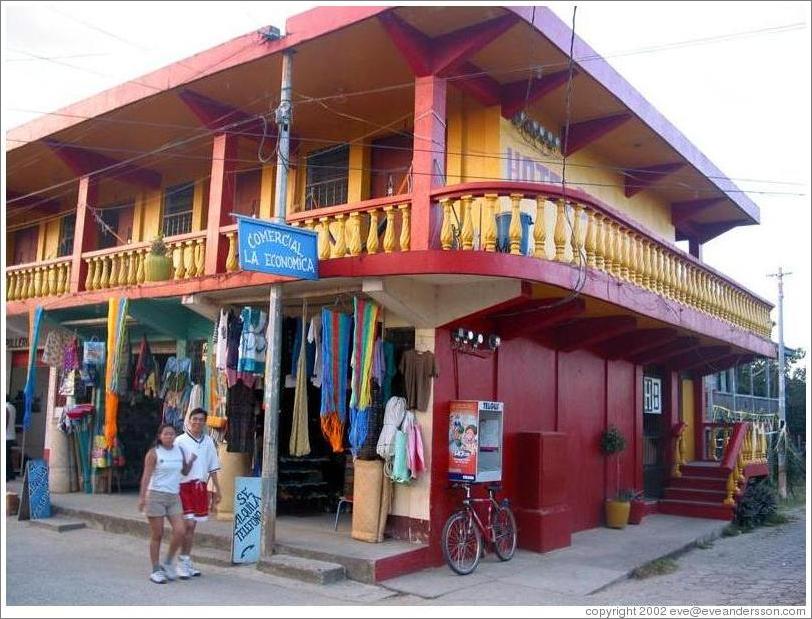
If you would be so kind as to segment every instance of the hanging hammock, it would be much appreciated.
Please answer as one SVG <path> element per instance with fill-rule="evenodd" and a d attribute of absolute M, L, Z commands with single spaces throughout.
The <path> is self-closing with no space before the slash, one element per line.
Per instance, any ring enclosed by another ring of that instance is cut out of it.
<path fill-rule="evenodd" d="M 376 326 L 380 309 L 378 305 L 373 302 L 354 298 L 354 321 L 352 379 L 352 393 L 350 403 L 350 426 L 349 439 L 352 453 L 355 457 L 363 445 L 368 432 L 369 412 L 371 401 L 371 388 L 373 357 Z"/>
<path fill-rule="evenodd" d="M 104 431 L 105 441 L 108 449 L 113 449 L 117 432 L 117 416 L 119 400 L 119 377 L 122 352 L 126 337 L 125 331 L 128 302 L 126 298 L 117 299 L 111 298 L 108 302 L 108 331 L 106 376 L 105 409 L 105 420 Z"/>
<path fill-rule="evenodd" d="M 307 302 L 303 301 L 300 346 L 296 371 L 296 381 L 293 410 L 291 435 L 289 442 L 289 451 L 292 456 L 304 456 L 311 453 L 308 430 L 308 401 L 307 344 L 305 332 L 307 309 Z"/>
<path fill-rule="evenodd" d="M 34 394 L 36 382 L 36 370 L 37 366 L 36 361 L 40 327 L 44 311 L 42 307 L 38 305 L 29 316 L 31 327 L 31 332 L 29 340 L 29 352 L 28 359 L 27 378 L 24 390 L 24 405 L 23 430 L 27 431 L 30 427 L 35 394 Z"/>
<path fill-rule="evenodd" d="M 336 454 L 343 450 L 343 434 L 346 421 L 346 398 L 351 316 L 323 308 L 322 313 L 323 330 L 322 349 L 323 375 L 320 413 L 322 432 Z"/>

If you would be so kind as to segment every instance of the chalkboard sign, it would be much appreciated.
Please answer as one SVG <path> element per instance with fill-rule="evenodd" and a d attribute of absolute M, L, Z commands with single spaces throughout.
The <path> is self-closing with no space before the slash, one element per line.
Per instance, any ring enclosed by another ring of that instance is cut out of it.
<path fill-rule="evenodd" d="M 232 563 L 253 563 L 259 561 L 261 536 L 262 512 L 261 478 L 256 477 L 235 477 L 234 520 L 232 542 Z"/>
<path fill-rule="evenodd" d="M 20 508 L 18 518 L 19 520 L 42 519 L 51 517 L 51 509 L 49 487 L 49 474 L 47 464 L 40 458 L 35 460 L 28 460 L 24 476 Z"/>

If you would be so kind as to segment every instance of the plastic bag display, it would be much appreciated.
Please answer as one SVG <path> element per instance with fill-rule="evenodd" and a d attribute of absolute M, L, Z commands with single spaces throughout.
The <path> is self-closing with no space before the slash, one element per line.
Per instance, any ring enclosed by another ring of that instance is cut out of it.
<path fill-rule="evenodd" d="M 95 337 L 92 339 L 84 342 L 83 347 L 83 358 L 84 364 L 91 364 L 96 366 L 103 365 L 105 360 L 105 343 L 98 341 Z"/>

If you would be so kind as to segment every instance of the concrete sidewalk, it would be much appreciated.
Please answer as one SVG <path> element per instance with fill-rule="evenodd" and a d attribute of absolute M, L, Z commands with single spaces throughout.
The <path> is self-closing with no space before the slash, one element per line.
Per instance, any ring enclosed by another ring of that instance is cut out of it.
<path fill-rule="evenodd" d="M 571 547 L 542 554 L 519 550 L 510 562 L 501 562 L 491 553 L 485 556 L 474 574 L 462 577 L 443 566 L 384 580 L 366 572 L 364 566 L 383 557 L 392 558 L 425 547 L 389 540 L 382 544 L 368 544 L 349 539 L 350 516 L 343 516 L 337 533 L 333 531 L 332 517 L 325 515 L 308 518 L 282 517 L 278 520 L 277 537 L 282 552 L 297 549 L 314 558 L 349 553 L 349 566 L 357 562 L 358 568 L 347 568 L 347 576 L 354 580 L 378 584 L 401 595 L 396 598 L 403 603 L 423 603 L 434 599 L 440 603 L 545 604 L 572 604 L 586 596 L 627 578 L 634 569 L 658 558 L 677 556 L 703 542 L 718 538 L 727 523 L 721 521 L 654 514 L 646 516 L 642 525 L 630 525 L 623 530 L 597 528 L 573 534 Z M 146 536 L 146 520 L 136 511 L 136 495 L 88 495 L 75 493 L 51 496 L 55 512 L 110 532 Z M 227 566 L 231 529 L 231 522 L 209 521 L 198 526 L 199 545 L 218 550 L 222 556 L 209 562 Z M 487 584 L 488 600 L 469 597 Z M 8 490 L 19 491 L 19 484 L 9 484 Z"/>

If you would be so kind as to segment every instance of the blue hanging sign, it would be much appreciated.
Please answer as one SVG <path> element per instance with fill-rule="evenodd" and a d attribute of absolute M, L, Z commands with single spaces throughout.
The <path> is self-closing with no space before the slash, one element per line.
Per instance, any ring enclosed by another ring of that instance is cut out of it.
<path fill-rule="evenodd" d="M 232 563 L 253 563 L 259 561 L 262 520 L 262 508 L 261 477 L 235 477 L 234 520 L 232 546 Z"/>
<path fill-rule="evenodd" d="M 318 280 L 317 234 L 313 231 L 296 228 L 283 224 L 248 217 L 238 216 L 238 243 L 240 269 L 309 280 Z"/>

